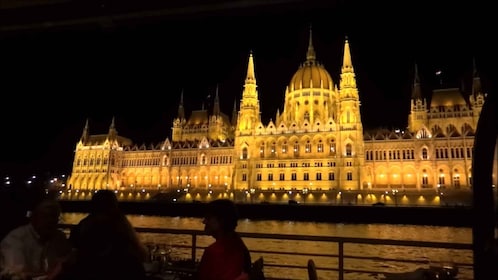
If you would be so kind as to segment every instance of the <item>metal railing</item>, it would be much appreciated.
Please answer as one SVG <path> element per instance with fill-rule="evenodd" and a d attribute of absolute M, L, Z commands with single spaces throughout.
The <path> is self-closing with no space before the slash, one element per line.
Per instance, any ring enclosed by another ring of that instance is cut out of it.
<path fill-rule="evenodd" d="M 348 250 L 349 245 L 370 246 L 376 246 L 377 249 L 386 248 L 382 246 L 389 246 L 415 248 L 424 248 L 448 250 L 455 250 L 460 253 L 465 252 L 467 255 L 472 256 L 473 247 L 471 243 L 459 243 L 399 240 L 345 237 L 336 237 L 304 235 L 239 232 L 240 236 L 246 240 L 250 239 L 254 239 L 259 242 L 263 240 L 292 242 L 296 244 L 299 242 L 321 242 L 329 244 L 335 244 L 337 251 L 334 253 L 312 253 L 308 252 L 256 249 L 249 247 L 251 254 L 258 254 L 262 256 L 299 256 L 306 259 L 323 258 L 335 260 L 330 262 L 325 266 L 316 266 L 317 271 L 325 271 L 337 273 L 337 279 L 344 280 L 345 274 L 352 273 L 367 275 L 381 275 L 390 271 L 382 271 L 370 269 L 353 268 L 345 266 L 345 260 L 368 261 L 379 263 L 383 267 L 389 267 L 388 263 L 393 263 L 423 266 L 429 266 L 429 260 L 422 258 L 413 259 L 408 257 L 394 258 L 382 257 L 381 254 L 371 255 L 367 255 L 355 253 Z M 182 236 L 189 236 L 190 243 L 170 243 L 176 248 L 189 251 L 188 258 L 195 262 L 206 247 L 199 244 L 199 238 L 207 236 L 205 232 L 201 230 L 155 228 L 135 227 L 136 231 L 140 234 L 146 233 L 151 234 Z M 281 269 L 288 269 L 307 270 L 306 262 L 302 262 L 302 265 L 265 262 L 264 266 L 268 271 L 274 268 Z M 452 262 L 455 267 L 473 271 L 473 261 L 469 257 L 470 261 Z M 67 224 L 61 224 L 60 227 L 68 232 L 73 225 Z"/>

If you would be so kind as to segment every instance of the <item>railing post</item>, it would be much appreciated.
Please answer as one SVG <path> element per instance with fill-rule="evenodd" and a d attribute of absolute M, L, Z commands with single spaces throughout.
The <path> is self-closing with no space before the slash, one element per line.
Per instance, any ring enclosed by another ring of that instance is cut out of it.
<path fill-rule="evenodd" d="M 338 244 L 338 271 L 339 273 L 338 278 L 339 280 L 343 280 L 344 278 L 344 243 L 341 241 L 339 241 Z"/>

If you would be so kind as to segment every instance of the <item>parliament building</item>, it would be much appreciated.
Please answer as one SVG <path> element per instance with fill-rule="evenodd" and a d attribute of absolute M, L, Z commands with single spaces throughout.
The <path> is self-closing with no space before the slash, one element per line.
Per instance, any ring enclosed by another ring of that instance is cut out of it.
<path fill-rule="evenodd" d="M 251 52 L 248 57 L 246 77 L 239 104 L 235 104 L 231 115 L 221 112 L 218 92 L 208 110 L 203 108 L 189 113 L 185 111 L 182 94 L 172 126 L 171 137 L 155 145 L 135 145 L 131 139 L 119 135 L 113 118 L 106 134 L 90 134 L 88 120 L 75 147 L 73 166 L 66 185 L 74 193 L 88 193 L 100 189 L 113 189 L 122 196 L 144 196 L 172 191 L 184 193 L 184 199 L 205 200 L 212 196 L 228 196 L 251 201 L 326 201 L 342 203 L 349 193 L 353 195 L 353 202 L 391 202 L 399 195 L 400 202 L 402 193 L 420 201 L 420 194 L 427 196 L 431 203 L 436 202 L 444 192 L 459 191 L 470 191 L 472 187 L 472 163 L 474 136 L 485 97 L 475 65 L 471 92 L 464 92 L 459 88 L 434 89 L 430 98 L 423 97 L 418 72 L 415 68 L 407 126 L 404 130 L 364 130 L 360 113 L 360 99 L 350 47 L 347 38 L 344 43 L 342 66 L 339 81 L 335 81 L 317 58 L 310 33 L 306 59 L 299 67 L 286 87 L 283 109 L 275 111 L 275 118 L 266 123 L 262 122 L 254 58 Z"/>

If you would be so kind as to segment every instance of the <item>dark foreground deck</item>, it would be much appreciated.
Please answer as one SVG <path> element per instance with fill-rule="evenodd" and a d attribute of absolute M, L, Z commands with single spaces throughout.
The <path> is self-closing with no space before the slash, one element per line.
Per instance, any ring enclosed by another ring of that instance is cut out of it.
<path fill-rule="evenodd" d="M 416 268 L 429 269 L 435 262 L 425 256 L 408 256 L 401 254 L 398 258 L 386 257 L 385 250 L 406 250 L 411 251 L 417 249 L 437 250 L 444 251 L 459 255 L 472 255 L 472 244 L 466 243 L 431 242 L 425 241 L 358 238 L 264 233 L 247 233 L 241 232 L 240 236 L 249 241 L 260 242 L 264 240 L 270 240 L 277 243 L 291 245 L 292 250 L 278 250 L 262 249 L 256 250 L 249 248 L 253 259 L 264 257 L 264 271 L 268 279 L 307 279 L 307 262 L 310 258 L 316 261 L 316 270 L 321 279 L 386 279 L 386 276 L 400 274 L 407 275 Z M 139 227 L 135 229 L 141 234 L 148 234 L 160 237 L 166 237 L 172 241 L 170 245 L 180 252 L 182 257 L 195 261 L 199 260 L 204 248 L 202 240 L 206 235 L 204 231 L 192 230 L 157 228 L 143 228 Z M 464 258 L 465 261 L 451 263 L 465 274 L 457 278 L 467 280 L 473 279 L 472 275 L 474 266 L 472 258 Z M 299 247 L 311 242 L 319 246 L 326 246 L 333 248 L 324 253 L 306 253 Z M 277 256 L 287 261 L 277 262 L 271 260 Z M 67 230 L 73 225 L 60 225 Z M 369 262 L 369 265 L 359 265 L 363 262 Z M 297 271 L 291 275 L 290 271 Z M 439 277 L 439 279 L 452 279 Z"/>

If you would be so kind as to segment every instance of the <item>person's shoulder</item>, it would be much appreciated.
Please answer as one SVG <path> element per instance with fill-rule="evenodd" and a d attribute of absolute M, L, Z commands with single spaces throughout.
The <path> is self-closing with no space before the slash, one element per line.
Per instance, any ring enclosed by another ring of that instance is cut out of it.
<path fill-rule="evenodd" d="M 0 243 L 1 245 L 5 245 L 14 242 L 22 242 L 30 233 L 30 224 L 23 224 L 13 229 L 4 236 Z"/>
<path fill-rule="evenodd" d="M 11 237 L 20 236 L 24 235 L 29 234 L 32 229 L 32 227 L 30 223 L 25 223 L 27 224 L 23 224 L 16 227 L 9 232 L 6 237 L 11 236 Z"/>

